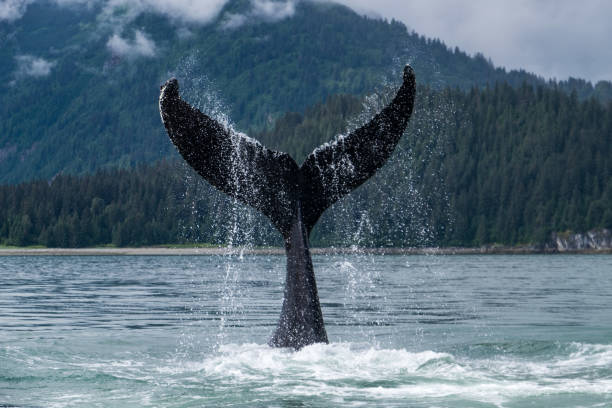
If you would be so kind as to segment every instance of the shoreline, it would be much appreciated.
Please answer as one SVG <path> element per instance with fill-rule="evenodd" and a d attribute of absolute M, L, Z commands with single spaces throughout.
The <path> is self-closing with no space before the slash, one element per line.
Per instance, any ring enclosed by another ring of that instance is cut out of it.
<path fill-rule="evenodd" d="M 83 248 L 0 248 L 0 256 L 153 256 L 194 256 L 251 255 L 285 255 L 284 248 L 258 248 L 238 247 L 234 248 L 220 247 L 161 247 L 136 247 L 114 248 L 103 247 Z M 403 248 L 337 248 L 333 247 L 325 248 L 311 248 L 311 254 L 316 255 L 370 254 L 379 255 L 517 255 L 540 254 L 612 254 L 612 248 L 590 249 L 569 249 L 561 250 L 550 248 L 488 246 L 480 247 Z"/>

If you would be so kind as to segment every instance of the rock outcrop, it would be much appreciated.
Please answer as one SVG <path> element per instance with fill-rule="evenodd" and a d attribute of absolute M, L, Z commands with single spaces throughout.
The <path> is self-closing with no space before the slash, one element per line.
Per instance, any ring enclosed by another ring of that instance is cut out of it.
<path fill-rule="evenodd" d="M 552 249 L 555 249 L 560 252 L 582 251 L 586 250 L 601 251 L 612 250 L 612 230 L 608 229 L 598 229 L 596 230 L 592 230 L 585 233 L 574 233 L 570 232 L 564 233 L 553 233 L 551 238 Z"/>

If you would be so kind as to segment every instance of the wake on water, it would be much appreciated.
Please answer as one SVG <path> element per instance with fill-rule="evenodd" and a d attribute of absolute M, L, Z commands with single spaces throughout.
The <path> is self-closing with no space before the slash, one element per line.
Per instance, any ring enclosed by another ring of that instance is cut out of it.
<path fill-rule="evenodd" d="M 248 407 L 303 406 L 390 406 L 433 407 L 437 406 L 496 407 L 547 406 L 553 407 L 610 406 L 612 389 L 612 345 L 539 343 L 525 344 L 519 347 L 501 344 L 482 344 L 469 351 L 451 353 L 430 351 L 412 352 L 402 349 L 380 349 L 364 343 L 333 343 L 312 345 L 296 352 L 260 344 L 226 344 L 200 361 L 179 361 L 175 359 L 153 358 L 144 354 L 121 360 L 88 361 L 75 356 L 66 361 L 21 354 L 19 348 L 10 349 L 11 357 L 3 354 L 15 364 L 38 367 L 40 374 L 21 376 L 4 373 L 0 375 L 0 382 L 21 385 L 37 381 L 37 376 L 46 372 L 44 381 L 60 385 L 66 381 L 84 383 L 54 396 L 54 390 L 49 391 L 45 407 L 95 406 L 203 406 L 241 406 Z M 104 403 L 100 402 L 101 394 L 107 394 Z"/>
<path fill-rule="evenodd" d="M 239 383 L 243 387 L 258 389 L 263 394 L 289 397 L 298 395 L 305 396 L 317 395 L 341 403 L 349 401 L 399 403 L 410 401 L 442 400 L 446 398 L 491 404 L 495 406 L 510 406 L 514 399 L 580 393 L 605 396 L 612 391 L 612 346 L 573 343 L 564 347 L 556 347 L 561 354 L 555 353 L 547 359 L 534 360 L 518 355 L 505 355 L 480 358 L 461 357 L 433 351 L 411 352 L 401 349 L 376 349 L 367 344 L 343 343 L 326 345 L 312 345 L 298 352 L 272 349 L 262 345 L 250 344 L 221 346 L 219 354 L 191 367 L 208 379 Z M 588 378 L 599 377 L 607 373 L 608 379 L 592 383 Z M 495 349 L 501 346 L 489 345 Z"/>

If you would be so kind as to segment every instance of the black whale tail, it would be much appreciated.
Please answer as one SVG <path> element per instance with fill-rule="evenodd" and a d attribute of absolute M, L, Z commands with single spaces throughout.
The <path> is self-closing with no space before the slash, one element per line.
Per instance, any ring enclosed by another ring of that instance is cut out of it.
<path fill-rule="evenodd" d="M 391 103 L 365 125 L 345 136 L 339 136 L 332 142 L 315 149 L 300 167 L 288 154 L 267 149 L 257 141 L 247 136 L 227 129 L 216 121 L 192 107 L 179 97 L 177 79 L 171 79 L 162 86 L 159 103 L 162 120 L 172 141 L 185 160 L 204 178 L 221 191 L 259 210 L 269 218 L 285 239 L 289 238 L 299 202 L 306 231 L 309 234 L 322 213 L 335 202 L 370 178 L 389 158 L 404 131 L 413 109 L 415 90 L 415 76 L 411 67 L 406 65 L 403 76 L 403 83 Z"/>
<path fill-rule="evenodd" d="M 255 140 L 226 128 L 216 121 L 188 104 L 179 97 L 177 79 L 170 79 L 161 88 L 159 103 L 162 120 L 172 141 L 187 163 L 212 185 L 221 191 L 238 200 L 259 210 L 269 218 L 284 237 L 288 236 L 290 230 L 291 214 L 294 209 L 293 201 L 298 189 L 299 168 L 295 162 L 288 154 L 269 150 Z"/>
<path fill-rule="evenodd" d="M 389 158 L 403 133 L 413 110 L 415 91 L 415 77 L 412 68 L 405 66 L 403 82 L 392 102 L 366 124 L 345 136 L 339 136 L 332 142 L 315 149 L 300 167 L 288 154 L 267 149 L 256 140 L 228 129 L 179 98 L 177 79 L 168 80 L 161 88 L 159 103 L 162 120 L 172 141 L 188 164 L 216 188 L 236 199 L 257 209 L 267 216 L 283 236 L 287 255 L 287 274 L 282 311 L 278 327 L 270 341 L 271 345 L 298 349 L 309 344 L 327 341 L 310 255 L 308 237 L 316 222 L 327 208 L 371 177 Z"/>

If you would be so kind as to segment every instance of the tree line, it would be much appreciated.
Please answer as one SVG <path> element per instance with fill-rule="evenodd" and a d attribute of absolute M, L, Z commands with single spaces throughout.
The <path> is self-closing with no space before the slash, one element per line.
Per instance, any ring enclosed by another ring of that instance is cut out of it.
<path fill-rule="evenodd" d="M 583 101 L 562 89 L 526 84 L 516 87 L 501 83 L 485 88 L 435 90 L 421 85 L 411 123 L 390 161 L 375 177 L 329 209 L 312 232 L 311 241 L 314 246 L 346 245 L 383 246 L 462 245 L 545 243 L 553 232 L 582 232 L 596 228 L 612 228 L 612 107 L 592 98 Z M 152 165 L 143 165 L 133 169 L 109 169 L 82 176 L 60 174 L 49 180 L 0 186 L 0 243 L 6 245 L 38 245 L 65 247 L 104 245 L 131 246 L 182 243 L 282 245 L 280 237 L 264 217 L 220 194 L 179 160 L 164 160 Z M 342 131 L 357 128 L 389 100 L 389 91 L 363 99 L 345 95 L 334 96 L 300 113 L 288 113 L 280 117 L 272 128 L 251 134 L 271 148 L 288 152 L 299 162 L 315 147 Z"/>

